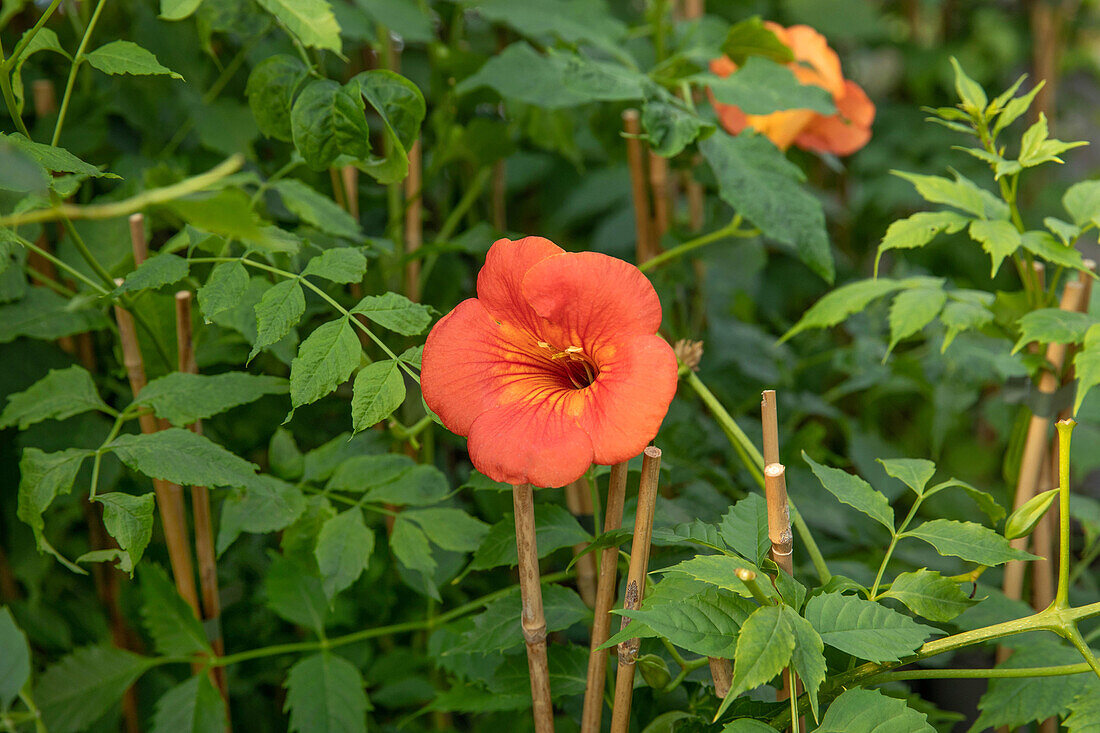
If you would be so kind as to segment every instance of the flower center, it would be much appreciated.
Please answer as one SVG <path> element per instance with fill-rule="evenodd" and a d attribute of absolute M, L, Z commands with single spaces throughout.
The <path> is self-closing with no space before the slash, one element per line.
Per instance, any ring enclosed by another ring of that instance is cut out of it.
<path fill-rule="evenodd" d="M 562 350 L 544 341 L 538 341 L 537 345 L 548 352 L 548 357 L 558 369 L 567 382 L 577 389 L 583 389 L 591 385 L 597 378 L 599 371 L 593 360 L 584 353 L 582 348 L 578 346 L 570 346 Z"/>

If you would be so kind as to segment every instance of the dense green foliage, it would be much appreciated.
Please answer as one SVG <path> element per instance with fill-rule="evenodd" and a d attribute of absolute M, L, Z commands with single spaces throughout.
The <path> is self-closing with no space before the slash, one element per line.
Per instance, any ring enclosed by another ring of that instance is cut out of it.
<path fill-rule="evenodd" d="M 712 1 L 696 20 L 671 3 L 580 0 L 3 0 L 0 24 L 0 402 L 0 730 L 223 730 L 227 707 L 237 731 L 527 730 L 531 723 L 510 489 L 472 470 L 463 442 L 432 419 L 418 392 L 423 338 L 436 318 L 470 295 L 485 252 L 496 238 L 541 234 L 564 247 L 635 259 L 635 225 L 621 111 L 638 108 L 644 142 L 668 163 L 673 190 L 703 184 L 701 219 L 678 194 L 659 256 L 642 267 L 662 296 L 665 338 L 705 343 L 697 372 L 687 367 L 656 443 L 665 452 L 646 600 L 609 644 L 642 638 L 633 729 L 751 733 L 789 726 L 792 706 L 774 699 L 780 671 L 791 667 L 806 691 L 796 703 L 810 731 L 952 731 L 960 701 L 921 695 L 916 679 L 956 676 L 993 679 L 962 702 L 977 731 L 1058 717 L 1071 733 L 1100 727 L 1098 664 L 1100 506 L 1092 477 L 1100 463 L 1100 332 L 1098 309 L 1060 310 L 1058 295 L 1091 277 L 1085 257 L 1100 225 L 1100 183 L 1092 179 L 1087 103 L 1071 94 L 1045 98 L 1029 78 L 1027 14 L 992 6 L 949 12 L 950 3 L 854 0 Z M 878 107 L 870 144 L 850 158 L 779 150 L 764 136 L 723 131 L 707 96 L 757 115 L 793 109 L 835 112 L 830 94 L 796 80 L 788 51 L 758 18 L 811 25 L 825 34 Z M 593 613 L 577 592 L 577 549 L 630 548 L 630 532 L 594 533 L 601 520 L 568 512 L 561 489 L 538 490 L 535 511 L 558 730 L 578 730 Z M 165 484 L 210 489 L 221 617 L 200 620 L 172 581 Z M 772 563 L 759 450 L 761 389 L 778 390 L 781 452 L 796 518 L 794 577 Z M 1030 417 L 1074 413 L 1073 497 L 1049 490 L 1012 511 Z M 1049 613 L 1002 594 L 1002 569 L 1062 502 L 1058 598 Z M 196 375 L 179 369 L 175 292 L 193 291 Z M 1083 32 L 1062 29 L 1081 45 L 1059 49 L 1063 87 L 1095 84 Z M 147 385 L 133 392 L 119 311 L 133 314 Z M 1051 343 L 1070 346 L 1065 386 L 1037 391 Z M 732 691 L 717 698 L 706 657 L 732 659 Z M 148 258 L 136 265 L 127 216 L 142 213 Z M 420 196 L 425 244 L 410 252 L 408 207 Z M 707 66 L 724 52 L 742 68 L 721 80 Z M 589 472 L 599 508 L 609 471 Z M 993 671 L 993 648 L 998 643 L 1016 651 Z"/>

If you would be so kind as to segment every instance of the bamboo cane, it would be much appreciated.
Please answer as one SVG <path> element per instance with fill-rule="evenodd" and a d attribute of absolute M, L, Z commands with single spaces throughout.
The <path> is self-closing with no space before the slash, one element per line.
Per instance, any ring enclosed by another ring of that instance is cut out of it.
<path fill-rule="evenodd" d="M 405 181 L 406 208 L 405 213 L 405 252 L 410 258 L 406 265 L 406 293 L 410 300 L 419 302 L 421 295 L 421 263 L 419 259 L 412 256 L 423 244 L 422 223 L 422 165 L 421 142 L 419 138 L 408 151 L 409 173 Z"/>
<path fill-rule="evenodd" d="M 618 547 L 609 547 L 602 550 L 591 639 L 586 688 L 581 727 L 582 733 L 598 733 L 601 728 L 603 708 L 603 695 L 609 651 L 598 649 L 608 640 L 611 621 L 610 611 L 614 601 L 617 571 Z M 607 533 L 621 528 L 628 468 L 627 462 L 612 465 L 611 470 L 603 532 Z"/>
<path fill-rule="evenodd" d="M 358 221 L 360 212 L 359 205 L 359 189 L 358 185 L 359 175 L 359 170 L 353 165 L 345 165 L 341 170 L 342 180 L 346 198 L 347 210 L 352 217 Z"/>
<path fill-rule="evenodd" d="M 652 257 L 650 244 L 652 240 L 652 229 L 648 196 L 644 170 L 645 156 L 640 138 L 640 115 L 637 109 L 627 109 L 622 114 L 626 143 L 627 157 L 631 180 L 633 205 L 636 231 L 636 263 L 640 265 Z"/>
<path fill-rule="evenodd" d="M 195 547 L 202 598 L 203 619 L 211 625 L 211 644 L 216 656 L 224 656 L 224 641 L 221 631 L 220 610 L 220 595 L 217 574 L 216 557 L 208 488 L 201 486 L 191 486 L 191 493 L 195 540 Z M 192 334 L 192 291 L 184 290 L 175 294 L 178 359 L 179 372 L 198 374 Z M 228 689 L 224 666 L 213 669 L 215 682 L 228 706 Z M 189 425 L 190 429 L 198 435 L 203 435 L 201 420 Z"/>
<path fill-rule="evenodd" d="M 589 483 L 586 477 L 582 477 L 566 485 L 564 489 L 566 504 L 569 511 L 581 521 L 585 517 L 591 518 L 593 514 L 593 508 Z M 577 575 L 577 585 L 580 596 L 588 607 L 594 608 L 597 591 L 596 569 L 594 553 L 588 553 L 576 559 Z M 584 550 L 587 543 L 582 542 L 573 546 L 574 555 L 580 555 Z"/>
<path fill-rule="evenodd" d="M 637 611 L 643 599 L 649 558 L 653 520 L 658 489 L 661 452 L 656 446 L 648 446 L 643 453 L 642 473 L 639 486 L 638 504 L 623 609 Z M 635 672 L 640 639 L 635 638 L 619 643 L 618 648 L 618 665 L 611 725 L 611 733 L 628 733 Z M 630 619 L 624 617 L 622 625 L 624 629 L 629 625 Z"/>
<path fill-rule="evenodd" d="M 670 183 L 668 176 L 668 163 L 667 159 L 649 150 L 648 158 L 649 164 L 649 177 L 653 207 L 653 224 L 651 232 L 650 251 L 651 257 L 661 252 L 660 238 L 668 231 L 670 215 L 669 213 Z"/>
<path fill-rule="evenodd" d="M 546 625 L 542 601 L 534 516 L 532 487 L 528 484 L 513 485 L 513 491 L 519 576 L 522 602 L 521 626 L 526 645 L 532 694 L 533 715 L 536 733 L 553 733 L 554 727 L 547 654 Z"/>

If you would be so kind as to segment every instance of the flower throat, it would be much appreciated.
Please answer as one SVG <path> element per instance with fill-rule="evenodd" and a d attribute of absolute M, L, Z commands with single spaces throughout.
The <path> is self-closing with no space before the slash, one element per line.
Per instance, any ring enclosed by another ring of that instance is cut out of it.
<path fill-rule="evenodd" d="M 540 341 L 536 343 L 539 348 L 547 350 L 551 361 L 560 369 L 562 376 L 576 389 L 583 389 L 591 385 L 597 378 L 599 371 L 593 361 L 584 353 L 582 348 L 577 346 L 570 346 L 563 350 L 559 349 L 544 341 Z"/>

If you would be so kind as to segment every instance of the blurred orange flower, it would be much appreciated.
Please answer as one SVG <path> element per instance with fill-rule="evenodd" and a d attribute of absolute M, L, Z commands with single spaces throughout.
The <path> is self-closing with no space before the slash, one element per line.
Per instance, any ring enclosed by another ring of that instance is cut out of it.
<path fill-rule="evenodd" d="M 656 333 L 662 318 L 661 305 L 649 280 L 632 264 L 595 252 L 567 253 L 546 238 L 530 237 L 515 241 L 500 239 L 490 249 L 477 279 L 477 297 L 465 300 L 436 324 L 427 339 L 423 354 L 421 381 L 424 400 L 449 430 L 468 437 L 468 451 L 474 467 L 496 481 L 556 488 L 579 478 L 593 462 L 612 465 L 638 455 L 657 432 L 676 390 L 677 364 L 671 347 Z"/>
<path fill-rule="evenodd" d="M 843 77 L 838 56 L 828 45 L 824 36 L 808 26 L 798 25 L 785 28 L 773 22 L 766 22 L 765 26 L 792 51 L 794 59 L 788 66 L 801 84 L 821 87 L 832 95 L 837 111 L 834 115 L 826 116 L 807 109 L 784 110 L 765 115 L 746 115 L 737 106 L 718 103 L 711 94 L 711 101 L 723 126 L 733 135 L 749 127 L 765 135 L 783 151 L 793 144 L 803 149 L 832 153 L 841 156 L 853 154 L 869 141 L 876 109 L 863 90 L 855 83 Z M 710 67 L 713 73 L 725 77 L 737 70 L 737 65 L 725 56 L 712 61 Z"/>

